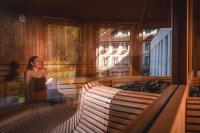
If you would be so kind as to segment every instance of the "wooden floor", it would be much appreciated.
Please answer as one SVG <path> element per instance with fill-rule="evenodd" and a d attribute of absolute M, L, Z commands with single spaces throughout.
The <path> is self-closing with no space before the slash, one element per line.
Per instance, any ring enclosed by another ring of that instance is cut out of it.
<path fill-rule="evenodd" d="M 186 132 L 189 133 L 195 132 L 195 133 L 199 132 L 198 133 L 200 132 L 200 98 L 196 98 L 191 97 L 187 98 L 186 114 Z"/>

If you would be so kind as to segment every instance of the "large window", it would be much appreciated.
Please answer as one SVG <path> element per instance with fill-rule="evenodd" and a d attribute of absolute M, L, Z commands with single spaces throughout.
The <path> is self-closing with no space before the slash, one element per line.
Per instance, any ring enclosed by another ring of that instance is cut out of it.
<path fill-rule="evenodd" d="M 130 30 L 128 29 L 107 28 L 106 28 L 100 28 L 98 32 L 99 32 L 99 38 L 98 36 L 99 42 L 97 49 L 97 70 L 99 74 L 99 76 L 125 76 L 129 75 L 130 53 Z"/>
<path fill-rule="evenodd" d="M 77 76 L 80 74 L 77 68 L 77 65 L 78 67 L 80 63 L 81 45 L 81 31 L 80 27 L 70 26 L 64 25 L 60 25 L 48 24 L 46 28 L 46 33 L 45 54 L 45 64 L 49 64 L 46 66 L 50 69 L 52 69 L 50 73 L 49 74 L 50 77 L 62 78 L 73 77 Z"/>

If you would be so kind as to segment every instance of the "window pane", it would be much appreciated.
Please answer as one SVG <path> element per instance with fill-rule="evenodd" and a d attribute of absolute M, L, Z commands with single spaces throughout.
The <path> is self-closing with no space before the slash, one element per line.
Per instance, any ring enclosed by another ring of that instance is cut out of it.
<path fill-rule="evenodd" d="M 171 56 L 172 50 L 171 43 L 172 33 L 171 35 L 172 28 L 161 28 L 159 29 L 147 29 L 149 30 L 144 29 L 143 34 L 143 39 L 142 62 L 142 74 L 148 76 L 171 76 L 172 59 Z"/>
<path fill-rule="evenodd" d="M 125 76 L 129 75 L 130 51 L 130 31 L 129 29 L 125 29 L 107 28 L 100 28 L 98 32 L 99 32 L 99 44 L 97 50 L 97 59 L 96 57 L 97 63 L 97 70 L 99 74 L 99 76 Z"/>

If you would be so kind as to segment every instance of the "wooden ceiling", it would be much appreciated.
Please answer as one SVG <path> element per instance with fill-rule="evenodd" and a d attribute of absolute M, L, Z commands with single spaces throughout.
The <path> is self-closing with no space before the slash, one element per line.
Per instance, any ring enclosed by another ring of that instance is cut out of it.
<path fill-rule="evenodd" d="M 82 20 L 103 21 L 114 21 L 123 22 L 140 23 L 143 21 L 157 21 L 166 20 L 170 19 L 170 13 L 171 7 L 170 9 L 171 3 L 170 5 L 171 0 L 0 0 L 0 5 L 7 8 L 12 9 L 17 12 L 22 13 L 31 13 L 38 14 L 46 16 L 60 17 L 65 18 Z"/>

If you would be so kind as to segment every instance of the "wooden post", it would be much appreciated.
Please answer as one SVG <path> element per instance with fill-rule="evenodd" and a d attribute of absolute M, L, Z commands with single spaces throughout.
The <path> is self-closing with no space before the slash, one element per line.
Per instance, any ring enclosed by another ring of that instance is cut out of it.
<path fill-rule="evenodd" d="M 132 76 L 137 76 L 141 74 L 141 68 L 142 60 L 141 62 L 142 58 L 141 60 L 142 56 L 142 43 L 139 37 L 139 33 L 142 32 L 142 28 L 140 26 L 137 25 L 133 26 L 131 33 L 132 31 L 132 39 L 131 43 L 132 41 L 131 48 L 131 69 L 129 69 L 133 72 L 132 73 L 131 72 Z"/>
<path fill-rule="evenodd" d="M 173 35 L 172 40 L 173 38 L 172 55 L 173 59 L 172 60 L 172 82 L 176 84 L 187 84 L 188 70 L 188 34 L 186 33 L 190 32 L 188 30 L 188 17 L 187 10 L 189 5 L 187 4 L 187 0 L 172 0 L 172 21 Z"/>
<path fill-rule="evenodd" d="M 188 6 L 187 10 L 188 18 L 187 16 L 188 20 L 188 33 L 187 31 L 188 35 L 188 81 L 190 76 L 191 77 L 193 74 L 193 0 L 187 0 L 187 8 Z"/>
<path fill-rule="evenodd" d="M 83 42 L 82 49 L 82 65 L 83 63 L 82 68 L 82 74 L 80 75 L 85 76 L 91 77 L 92 76 L 96 76 L 96 45 L 95 38 L 96 26 L 93 24 L 84 24 L 82 34 L 83 34 L 82 39 L 82 44 Z"/>

